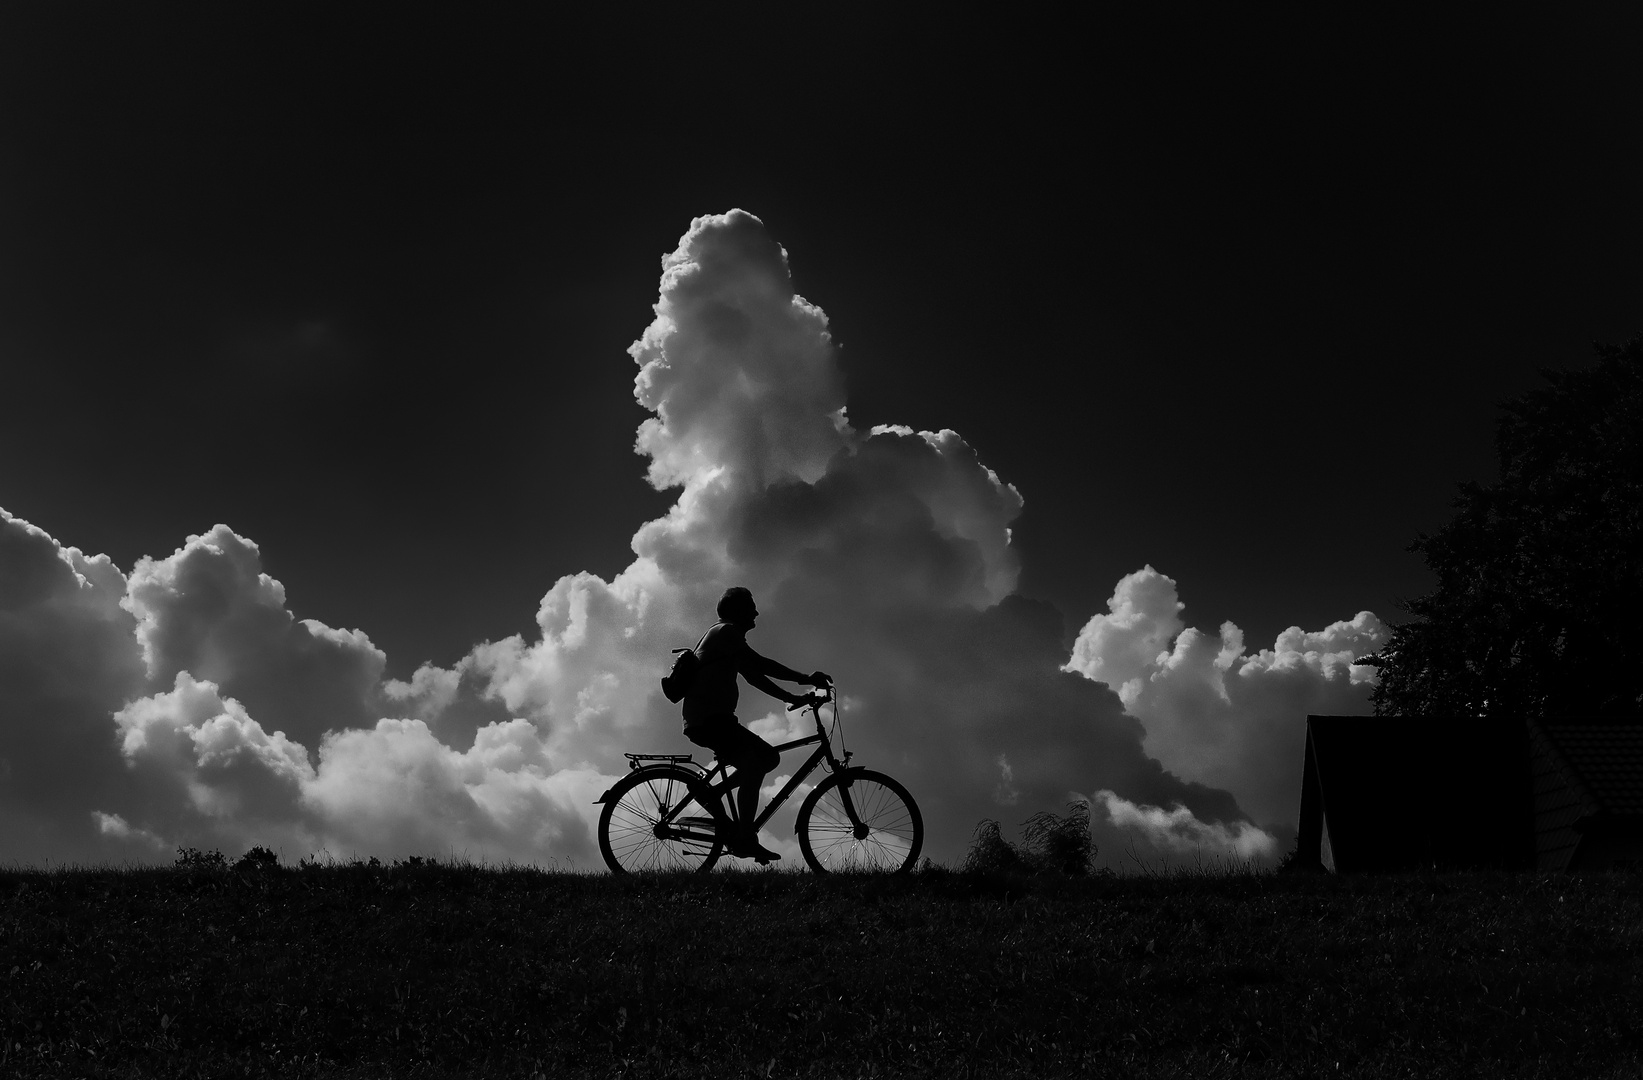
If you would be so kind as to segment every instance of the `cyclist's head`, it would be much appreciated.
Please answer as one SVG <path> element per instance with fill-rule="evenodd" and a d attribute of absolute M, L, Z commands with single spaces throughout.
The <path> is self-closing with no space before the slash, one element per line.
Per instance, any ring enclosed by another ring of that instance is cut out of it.
<path fill-rule="evenodd" d="M 752 594 L 746 587 L 734 586 L 726 590 L 717 605 L 717 614 L 720 619 L 734 624 L 752 626 L 758 613 Z"/>

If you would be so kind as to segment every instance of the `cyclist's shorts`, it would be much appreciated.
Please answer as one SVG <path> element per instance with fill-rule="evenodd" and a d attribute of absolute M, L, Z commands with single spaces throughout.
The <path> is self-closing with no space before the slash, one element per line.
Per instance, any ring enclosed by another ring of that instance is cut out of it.
<path fill-rule="evenodd" d="M 713 751 L 719 761 L 745 771 L 766 773 L 774 769 L 780 762 L 780 754 L 770 744 L 741 724 L 734 715 L 725 714 L 696 721 L 684 729 L 685 737 L 695 744 Z"/>

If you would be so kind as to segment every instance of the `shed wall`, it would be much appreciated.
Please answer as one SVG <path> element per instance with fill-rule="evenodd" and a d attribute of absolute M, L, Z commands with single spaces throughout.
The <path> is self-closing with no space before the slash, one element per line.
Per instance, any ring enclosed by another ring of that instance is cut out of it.
<path fill-rule="evenodd" d="M 1584 813 L 1578 792 L 1569 784 L 1542 740 L 1537 739 L 1531 762 L 1531 773 L 1535 820 L 1535 851 L 1537 868 L 1544 871 L 1562 871 L 1570 868 L 1570 863 L 1581 838 L 1574 825 Z"/>

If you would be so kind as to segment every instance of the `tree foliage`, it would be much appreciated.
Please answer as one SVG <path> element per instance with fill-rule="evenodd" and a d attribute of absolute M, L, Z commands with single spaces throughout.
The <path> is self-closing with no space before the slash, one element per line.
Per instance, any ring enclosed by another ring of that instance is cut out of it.
<path fill-rule="evenodd" d="M 1453 520 L 1413 544 L 1438 579 L 1434 591 L 1404 605 L 1414 619 L 1394 628 L 1391 639 L 1374 660 L 1382 676 L 1373 698 L 1377 714 L 1559 717 L 1639 714 L 1643 709 L 1643 337 L 1621 347 L 1599 346 L 1596 366 L 1574 371 L 1542 371 L 1547 384 L 1505 404 L 1497 429 L 1498 483 L 1462 485 Z"/>

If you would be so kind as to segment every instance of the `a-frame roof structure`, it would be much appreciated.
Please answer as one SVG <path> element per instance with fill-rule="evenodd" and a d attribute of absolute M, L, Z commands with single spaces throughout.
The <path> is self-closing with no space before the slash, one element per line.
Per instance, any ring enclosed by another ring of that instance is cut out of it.
<path fill-rule="evenodd" d="M 1335 870 L 1348 873 L 1472 867 L 1524 868 L 1534 864 L 1527 742 L 1521 724 L 1465 717 L 1309 716 L 1307 730 L 1297 857 L 1302 865 L 1322 862 L 1325 833 Z"/>

